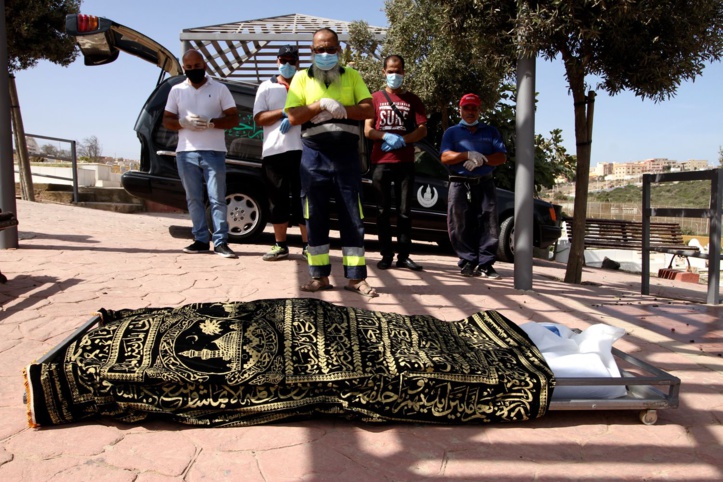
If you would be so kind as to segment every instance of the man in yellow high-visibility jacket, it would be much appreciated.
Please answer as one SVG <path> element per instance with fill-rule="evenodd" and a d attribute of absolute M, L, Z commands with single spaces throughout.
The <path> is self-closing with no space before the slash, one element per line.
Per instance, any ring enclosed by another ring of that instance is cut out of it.
<path fill-rule="evenodd" d="M 367 272 L 364 249 L 364 231 L 361 198 L 361 176 L 358 149 L 359 121 L 372 118 L 374 111 L 370 93 L 358 72 L 348 67 L 341 67 L 338 62 L 341 49 L 337 33 L 326 27 L 315 32 L 312 45 L 312 66 L 294 76 L 288 91 L 285 110 L 292 125 L 302 125 L 302 144 L 301 177 L 303 210 L 307 225 L 309 248 L 309 270 L 312 280 L 301 286 L 301 291 L 314 292 L 331 288 L 329 277 L 331 270 L 329 251 L 329 215 L 330 198 L 334 196 L 339 216 L 344 272 L 348 282 L 345 288 L 367 297 L 377 296 L 376 291 L 366 282 Z"/>

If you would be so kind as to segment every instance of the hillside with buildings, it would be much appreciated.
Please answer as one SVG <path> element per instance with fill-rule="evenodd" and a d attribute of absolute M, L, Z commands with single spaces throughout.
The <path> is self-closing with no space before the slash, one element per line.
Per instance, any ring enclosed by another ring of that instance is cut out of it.
<path fill-rule="evenodd" d="M 681 162 L 665 159 L 657 158 L 643 161 L 623 163 L 600 163 L 591 170 L 588 195 L 587 214 L 588 218 L 621 219 L 636 221 L 642 221 L 642 178 L 644 174 L 715 169 L 716 166 L 710 166 L 706 160 L 692 160 Z M 691 181 L 659 184 L 651 186 L 651 204 L 657 207 L 675 207 L 708 208 L 711 198 L 710 181 Z M 565 216 L 572 216 L 574 204 L 575 183 L 560 179 L 553 189 L 541 191 L 540 198 L 562 205 Z M 655 218 L 661 222 L 678 222 L 686 234 L 708 234 L 708 222 L 702 219 L 680 218 Z"/>
<path fill-rule="evenodd" d="M 621 163 L 599 163 L 591 168 L 589 182 L 589 193 L 605 192 L 629 185 L 641 186 L 643 174 L 656 173 L 691 171 L 712 169 L 717 166 L 710 166 L 706 160 L 691 160 L 679 162 L 665 158 L 654 158 L 646 160 Z M 564 201 L 574 198 L 575 192 L 575 182 L 562 178 L 556 180 L 556 185 L 551 189 L 542 191 L 539 197 L 552 201 Z"/>
<path fill-rule="evenodd" d="M 628 180 L 635 181 L 640 179 L 643 174 L 654 173 L 704 170 L 712 168 L 706 160 L 690 160 L 681 162 L 663 158 L 655 158 L 642 161 L 636 161 L 624 163 L 598 163 L 591 171 L 590 178 L 603 178 L 603 180 Z"/>

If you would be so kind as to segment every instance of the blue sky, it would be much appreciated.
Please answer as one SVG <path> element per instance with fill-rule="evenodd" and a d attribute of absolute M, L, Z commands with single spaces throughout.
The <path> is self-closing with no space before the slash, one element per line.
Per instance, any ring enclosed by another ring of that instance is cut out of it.
<path fill-rule="evenodd" d="M 85 67 L 81 57 L 68 67 L 61 67 L 46 61 L 40 62 L 35 68 L 17 73 L 16 78 L 25 128 L 28 133 L 80 140 L 95 135 L 102 145 L 104 155 L 139 159 L 140 146 L 132 127 L 142 106 L 160 74 L 157 68 L 134 57 L 122 54 L 114 64 L 96 67 Z M 718 62 L 708 66 L 696 81 L 682 84 L 673 100 L 656 104 L 650 101 L 643 101 L 628 92 L 612 97 L 600 91 L 596 99 L 592 153 L 592 165 L 601 162 L 627 162 L 659 157 L 680 161 L 695 159 L 707 160 L 710 165 L 718 165 L 718 149 L 723 143 L 721 124 L 723 97 L 720 88 L 723 77 L 723 66 Z M 363 20 L 374 26 L 387 26 L 383 0 L 348 1 L 308 0 L 276 0 L 272 2 L 247 1 L 129 0 L 119 1 L 83 0 L 82 13 L 104 16 L 149 36 L 180 56 L 179 33 L 184 29 L 296 13 L 346 21 Z M 536 89 L 539 93 L 535 129 L 537 133 L 546 134 L 557 127 L 563 130 L 564 144 L 570 153 L 575 153 L 573 107 L 567 88 L 562 63 L 538 60 Z"/>

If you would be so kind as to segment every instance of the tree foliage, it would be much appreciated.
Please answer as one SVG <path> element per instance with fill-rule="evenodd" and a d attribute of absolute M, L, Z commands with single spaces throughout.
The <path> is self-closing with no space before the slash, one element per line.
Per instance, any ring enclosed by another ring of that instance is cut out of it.
<path fill-rule="evenodd" d="M 384 78 L 381 69 L 382 64 L 381 49 L 377 42 L 373 37 L 369 28 L 369 24 L 365 21 L 355 21 L 350 24 L 349 30 L 350 38 L 348 42 L 348 47 L 344 53 L 344 62 L 360 72 L 365 81 L 372 92 L 383 85 Z"/>
<path fill-rule="evenodd" d="M 479 42 L 490 48 L 498 48 L 495 55 L 506 56 L 513 50 L 516 57 L 542 57 L 549 60 L 562 59 L 574 106 L 577 158 L 573 240 L 565 278 L 566 282 L 581 283 L 584 247 L 582 234 L 585 222 L 590 164 L 595 93 L 587 83 L 588 78 L 596 77 L 594 89 L 601 89 L 612 95 L 628 90 L 643 99 L 662 101 L 674 96 L 681 82 L 693 80 L 701 75 L 706 62 L 720 60 L 723 50 L 723 3 L 719 0 L 577 0 L 521 0 L 514 2 L 503 0 L 436 0 L 437 8 L 445 14 L 440 19 L 442 30 L 459 31 L 460 27 L 475 26 L 487 28 L 478 30 L 465 28 L 460 38 L 471 44 Z M 498 42 L 490 42 L 486 37 L 491 30 Z"/>
<path fill-rule="evenodd" d="M 78 13 L 80 8 L 81 0 L 5 0 L 5 9 L 7 33 L 9 71 L 14 72 L 32 67 L 40 60 L 44 59 L 60 65 L 66 66 L 73 62 L 77 54 L 74 40 L 65 34 L 65 18 L 67 14 Z"/>
<path fill-rule="evenodd" d="M 405 60 L 405 87 L 419 96 L 427 107 L 428 121 L 428 141 L 439 147 L 444 130 L 450 125 L 459 122 L 458 99 L 465 94 L 473 91 L 483 99 L 484 106 L 491 107 L 483 115 L 484 120 L 499 129 L 504 139 L 510 162 L 496 169 L 495 177 L 499 186 L 509 189 L 514 188 L 516 130 L 514 88 L 507 81 L 511 80 L 515 63 L 514 48 L 508 44 L 506 48 L 503 39 L 495 29 L 510 12 L 509 8 L 504 12 L 481 9 L 480 13 L 488 12 L 486 16 L 457 15 L 454 5 L 446 5 L 435 0 L 387 0 L 386 11 L 390 26 L 380 55 L 371 55 L 378 48 L 365 21 L 353 22 L 350 28 L 350 50 L 345 53 L 345 60 L 359 71 L 372 92 L 385 86 L 381 59 L 390 54 L 401 55 Z M 552 187 L 556 177 L 572 177 L 575 159 L 562 146 L 562 131 L 554 130 L 548 138 L 537 134 L 535 141 L 535 188 Z M 494 17 L 494 22 L 489 22 L 489 14 Z"/>
<path fill-rule="evenodd" d="M 89 137 L 84 139 L 82 143 L 79 143 L 79 152 L 81 157 L 91 162 L 97 162 L 101 158 L 102 154 L 102 147 L 99 142 L 99 141 L 95 135 Z"/>
<path fill-rule="evenodd" d="M 564 178 L 571 179 L 574 175 L 576 162 L 574 156 L 570 155 L 562 144 L 562 130 L 555 129 L 549 133 L 549 137 L 544 137 L 539 134 L 535 135 L 534 178 L 534 183 L 537 193 L 543 188 L 552 188 L 557 178 Z M 498 187 L 514 190 L 515 180 L 516 138 L 516 104 L 515 89 L 506 84 L 499 100 L 493 109 L 483 113 L 482 118 L 485 123 L 495 126 L 500 132 L 506 147 L 509 162 L 495 168 L 495 182 Z"/>
<path fill-rule="evenodd" d="M 511 77 L 514 60 L 504 54 L 497 36 L 490 32 L 484 18 L 469 16 L 450 22 L 448 7 L 444 3 L 433 0 L 387 0 L 385 5 L 387 17 L 390 25 L 384 47 L 384 53 L 402 54 L 406 62 L 406 72 L 405 85 L 422 99 L 431 115 L 430 126 L 445 130 L 456 112 L 458 99 L 466 93 L 473 92 L 480 96 L 484 106 L 491 107 L 499 100 L 503 79 Z"/>
<path fill-rule="evenodd" d="M 45 144 L 40 147 L 40 151 L 39 153 L 52 158 L 52 157 L 56 157 L 58 155 L 59 149 L 55 146 L 51 144 Z"/>

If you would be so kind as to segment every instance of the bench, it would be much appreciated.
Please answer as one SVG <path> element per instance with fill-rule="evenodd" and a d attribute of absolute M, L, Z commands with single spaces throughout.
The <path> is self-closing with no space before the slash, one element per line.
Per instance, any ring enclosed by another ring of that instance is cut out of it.
<path fill-rule="evenodd" d="M 643 223 L 634 221 L 586 218 L 584 245 L 585 249 L 592 248 L 622 249 L 629 250 L 643 250 Z M 649 250 L 673 255 L 667 268 L 670 269 L 676 256 L 684 257 L 688 263 L 690 269 L 690 263 L 688 257 L 707 258 L 707 254 L 701 254 L 698 247 L 685 245 L 681 228 L 678 223 L 650 222 L 650 231 Z M 570 227 L 568 231 L 568 238 L 572 241 L 572 218 L 563 219 Z"/>
<path fill-rule="evenodd" d="M 0 231 L 18 225 L 18 221 L 14 214 L 10 212 L 4 212 L 0 211 Z M 0 283 L 7 283 L 7 278 L 0 272 Z"/>

